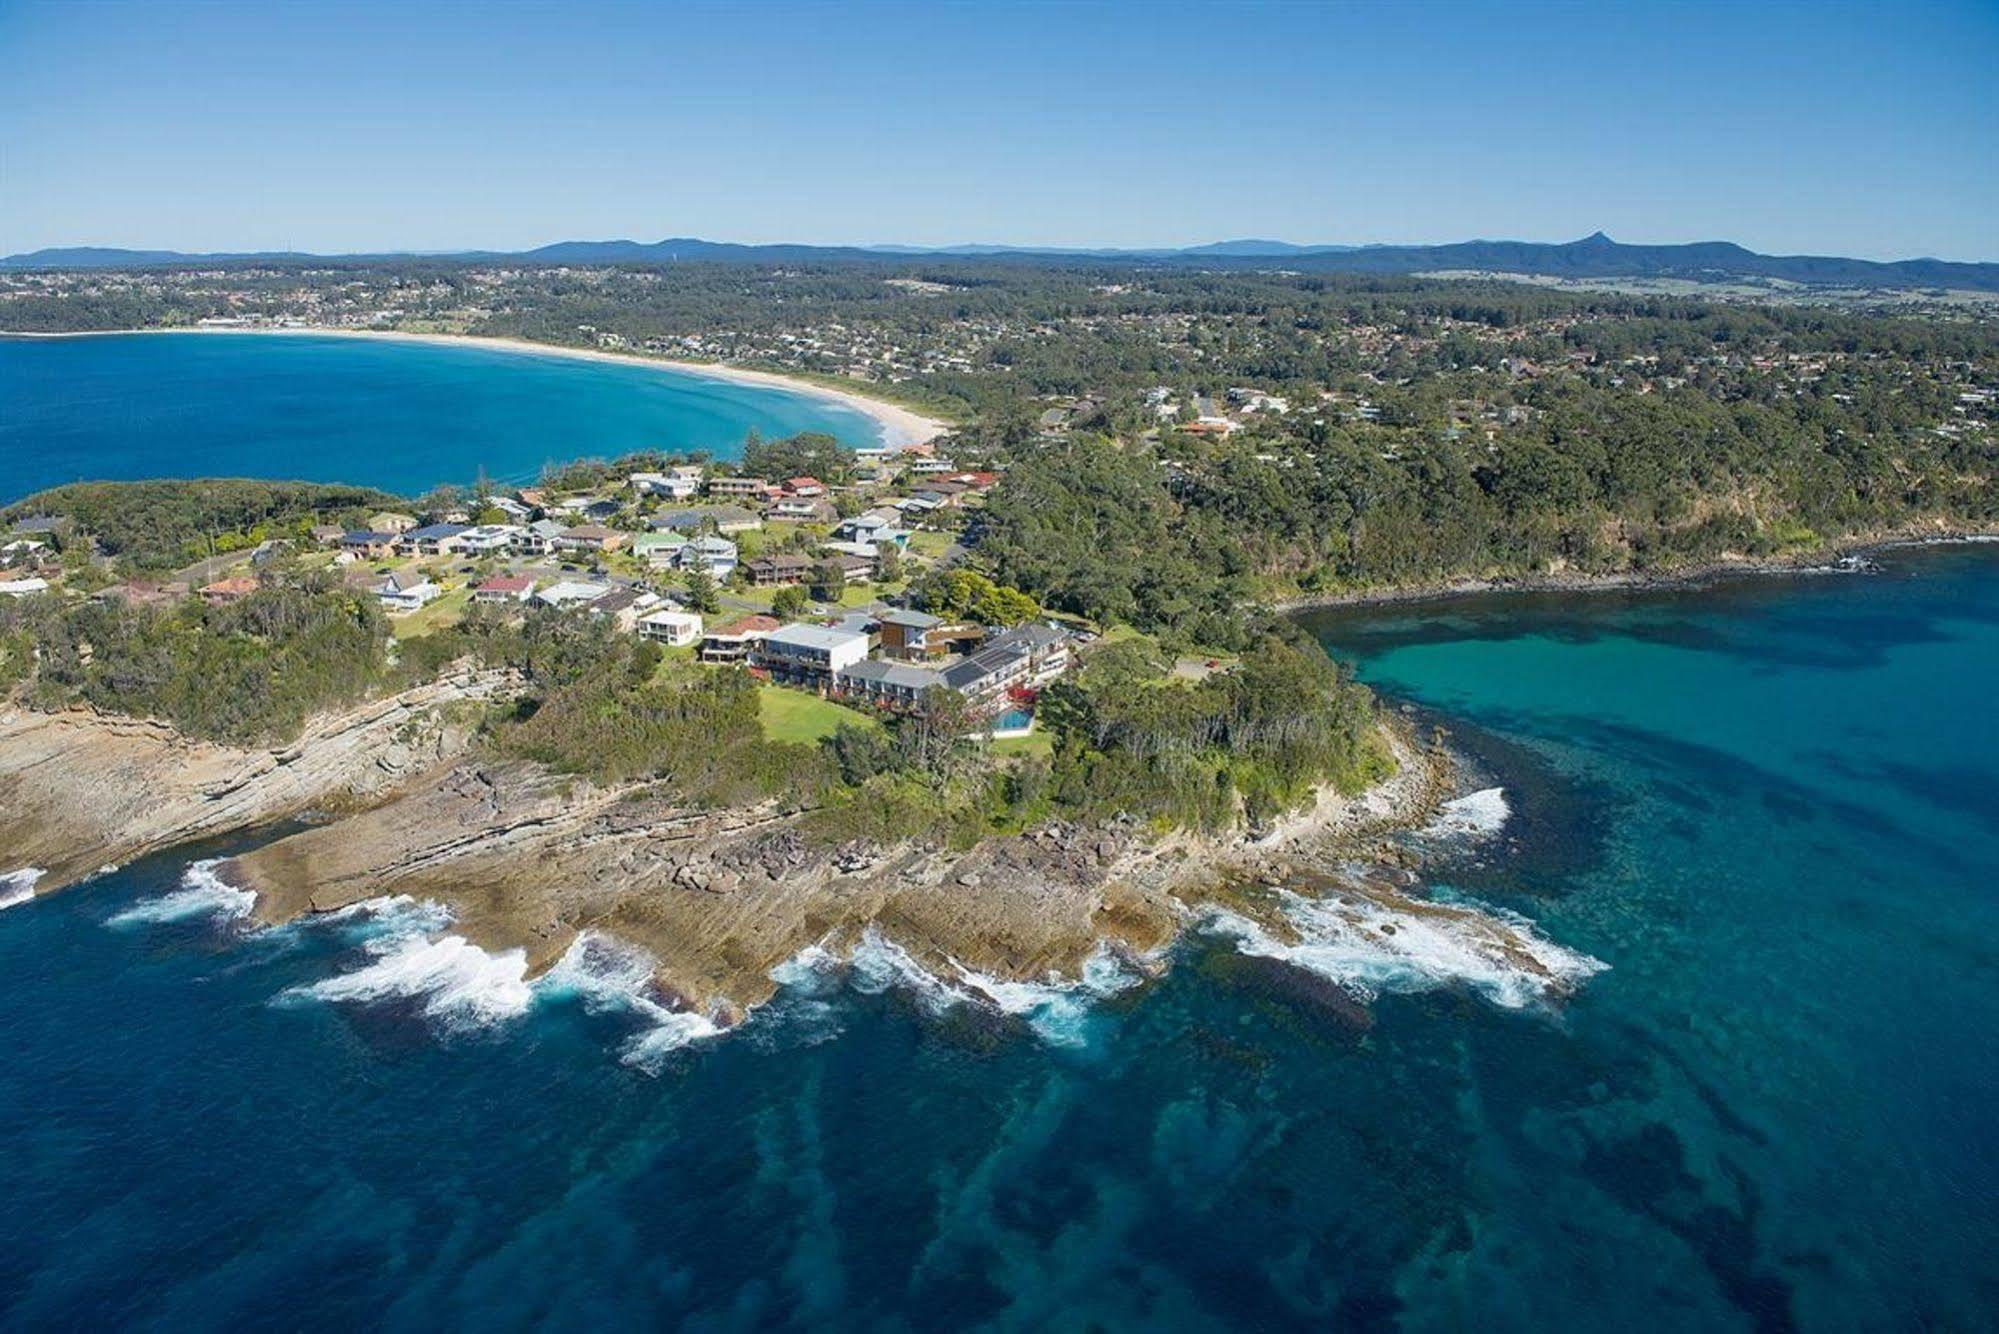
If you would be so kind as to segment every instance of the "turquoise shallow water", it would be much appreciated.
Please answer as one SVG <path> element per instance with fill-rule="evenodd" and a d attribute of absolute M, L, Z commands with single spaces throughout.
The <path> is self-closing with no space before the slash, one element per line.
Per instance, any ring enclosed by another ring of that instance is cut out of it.
<path fill-rule="evenodd" d="M 821 429 L 859 447 L 878 443 L 881 428 L 868 416 L 825 398 L 668 370 L 474 347 L 380 342 L 321 336 L 231 337 L 187 334 L 0 340 L 0 504 L 62 481 L 164 477 L 242 476 L 354 482 L 416 495 L 439 483 L 471 484 L 481 468 L 497 483 L 531 482 L 544 464 L 653 448 L 737 456 L 749 429 L 770 437 Z"/>

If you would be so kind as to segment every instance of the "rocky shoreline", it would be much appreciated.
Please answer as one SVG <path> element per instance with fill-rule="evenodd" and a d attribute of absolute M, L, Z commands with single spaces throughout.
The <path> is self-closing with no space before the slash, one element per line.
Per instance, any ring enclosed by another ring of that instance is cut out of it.
<path fill-rule="evenodd" d="M 1766 558 L 1742 557 L 1726 558 L 1663 571 L 1596 574 L 1570 572 L 1461 578 L 1285 599 L 1271 603 L 1273 610 L 1287 613 L 1322 609 L 1359 608 L 1419 603 L 1492 593 L 1589 593 L 1699 588 L 1725 578 L 1843 572 L 1863 568 L 1867 558 L 1886 551 L 1999 540 L 1999 532 L 1919 525 L 1848 537 L 1806 554 Z"/>
<path fill-rule="evenodd" d="M 661 1002 L 729 1027 L 773 995 L 783 964 L 815 951 L 842 959 L 868 939 L 885 940 L 932 976 L 1021 985 L 1076 978 L 1102 950 L 1145 970 L 1182 931 L 1217 916 L 1280 946 L 1299 937 L 1290 910 L 1302 885 L 1334 902 L 1361 903 L 1383 937 L 1417 913 L 1492 955 L 1515 960 L 1555 996 L 1565 980 L 1536 962 L 1531 932 L 1478 911 L 1427 903 L 1393 836 L 1429 822 L 1452 793 L 1455 765 L 1439 739 L 1419 743 L 1400 718 L 1384 723 L 1397 772 L 1357 798 L 1331 792 L 1269 827 L 1225 836 L 1150 833 L 1127 821 L 1091 828 L 1056 824 L 956 851 L 933 845 L 820 844 L 804 837 L 797 808 L 689 809 L 645 784 L 601 786 L 518 762 L 491 762 L 470 746 L 470 713 L 506 683 L 492 674 L 466 673 L 315 722 L 297 744 L 262 752 L 191 742 L 158 725 L 85 713 L 0 715 L 0 848 L 44 872 L 34 892 L 52 893 L 103 868 L 195 839 L 309 821 L 211 869 L 226 884 L 255 894 L 253 916 L 272 925 L 396 896 L 439 902 L 452 913 L 451 932 L 490 952 L 521 950 L 529 978 L 552 967 L 585 936 L 605 937 L 645 952 Z"/>

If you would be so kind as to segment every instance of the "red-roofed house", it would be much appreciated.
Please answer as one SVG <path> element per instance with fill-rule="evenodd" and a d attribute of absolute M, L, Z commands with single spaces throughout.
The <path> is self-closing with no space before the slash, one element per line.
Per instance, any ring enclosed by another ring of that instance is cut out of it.
<path fill-rule="evenodd" d="M 491 577 L 476 586 L 471 595 L 471 600 L 476 603 L 495 604 L 524 603 L 531 597 L 537 585 L 536 580 L 528 575 L 503 574 Z"/>

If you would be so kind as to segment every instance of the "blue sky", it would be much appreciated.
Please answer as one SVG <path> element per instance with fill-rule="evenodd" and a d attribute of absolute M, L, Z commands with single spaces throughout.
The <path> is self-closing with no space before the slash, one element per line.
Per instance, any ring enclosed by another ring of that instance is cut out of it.
<path fill-rule="evenodd" d="M 1564 241 L 1600 228 L 1622 241 L 1734 240 L 1764 251 L 1999 260 L 1999 3 L 1923 4 L 935 4 L 285 4 L 0 0 L 0 253 L 67 244 L 318 250 L 517 248 L 557 239 L 686 235 L 745 241 L 1167 245 L 1249 236 L 1320 242 L 1428 242 L 1481 236 Z"/>

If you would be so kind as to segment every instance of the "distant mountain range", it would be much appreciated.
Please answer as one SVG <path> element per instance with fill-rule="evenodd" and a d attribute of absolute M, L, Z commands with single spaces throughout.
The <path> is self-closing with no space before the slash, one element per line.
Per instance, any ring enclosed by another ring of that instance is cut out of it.
<path fill-rule="evenodd" d="M 1472 271 L 1571 279 L 1674 278 L 1710 282 L 1744 278 L 1815 286 L 1999 291 L 1999 264 L 1920 259 L 1884 262 L 1835 257 L 1763 255 L 1727 241 L 1668 245 L 1623 245 L 1600 233 L 1565 244 L 1479 240 L 1436 246 L 1338 246 L 1246 239 L 1175 249 L 1074 249 L 970 245 L 944 247 L 748 245 L 678 237 L 649 243 L 629 240 L 564 241 L 521 252 L 472 251 L 437 254 L 318 255 L 284 252 L 206 254 L 90 247 L 47 249 L 0 258 L 0 269 L 94 269 L 248 264 L 356 263 L 419 259 L 440 262 L 502 261 L 568 265 L 703 262 L 824 263 L 959 259 L 1002 259 L 1013 262 L 1290 270 L 1388 275 L 1449 271 Z"/>

